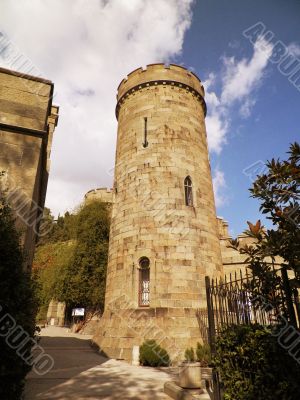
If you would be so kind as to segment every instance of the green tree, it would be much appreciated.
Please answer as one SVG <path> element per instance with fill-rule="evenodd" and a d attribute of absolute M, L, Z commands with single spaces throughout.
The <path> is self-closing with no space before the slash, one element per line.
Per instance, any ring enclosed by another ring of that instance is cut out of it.
<path fill-rule="evenodd" d="M 105 293 L 106 270 L 107 266 L 110 217 L 109 209 L 107 204 L 96 201 L 83 207 L 78 214 L 78 221 L 76 237 L 76 245 L 73 258 L 69 264 L 66 274 L 63 287 L 59 296 L 59 300 L 64 301 L 69 305 L 79 305 L 91 308 L 103 310 Z"/>
<path fill-rule="evenodd" d="M 34 337 L 35 329 L 35 324 L 36 302 L 34 297 L 31 278 L 29 274 L 23 271 L 23 256 L 19 241 L 19 236 L 15 228 L 14 219 L 10 208 L 1 195 L 0 202 L 0 320 L 7 314 L 28 333 L 30 337 Z M 24 384 L 24 378 L 31 368 L 6 342 L 5 325 L 2 321 L 1 327 L 0 344 L 1 361 L 0 370 L 0 398 L 8 400 L 20 399 Z M 26 346 L 27 354 L 30 354 L 31 345 L 29 342 Z"/>
<path fill-rule="evenodd" d="M 300 286 L 300 188 L 300 147 L 298 143 L 294 143 L 290 147 L 288 159 L 282 161 L 273 159 L 265 164 L 267 169 L 265 173 L 257 177 L 250 191 L 252 197 L 261 201 L 260 210 L 272 223 L 272 229 L 264 229 L 259 220 L 254 224 L 248 222 L 249 228 L 246 232 L 246 235 L 255 239 L 255 244 L 242 247 L 237 239 L 231 241 L 231 246 L 248 257 L 244 263 L 248 264 L 253 276 L 250 282 L 250 290 L 257 299 L 261 296 L 276 309 L 278 313 L 285 311 L 282 296 L 278 295 L 282 286 L 282 279 L 273 268 L 275 257 L 282 259 L 282 267 L 292 272 L 295 277 L 289 281 L 295 293 Z"/>
<path fill-rule="evenodd" d="M 61 242 L 47 243 L 38 247 L 35 254 L 32 271 L 33 278 L 36 283 L 36 293 L 39 305 L 39 309 L 37 317 L 37 320 L 45 320 L 49 304 L 52 299 L 57 299 L 62 293 L 68 266 L 73 256 L 76 243 L 75 239 Z"/>
<path fill-rule="evenodd" d="M 44 210 L 43 217 L 41 223 L 41 231 L 42 235 L 39 236 L 38 241 L 38 246 L 44 245 L 48 243 L 53 243 L 75 239 L 78 221 L 78 213 L 71 213 L 67 212 L 62 216 L 58 216 L 57 220 L 55 220 L 51 213 L 50 209 L 46 208 Z"/>
<path fill-rule="evenodd" d="M 53 226 L 49 233 L 40 241 L 36 251 L 33 266 L 33 274 L 36 284 L 36 291 L 39 302 L 39 308 L 38 319 L 45 320 L 49 302 L 53 299 L 66 302 L 68 308 L 78 305 L 97 310 L 103 310 L 105 291 L 106 265 L 107 265 L 110 210 L 107 204 L 96 201 L 79 209 L 76 214 L 68 213 L 54 221 L 49 210 L 45 213 L 44 218 L 53 222 Z"/>

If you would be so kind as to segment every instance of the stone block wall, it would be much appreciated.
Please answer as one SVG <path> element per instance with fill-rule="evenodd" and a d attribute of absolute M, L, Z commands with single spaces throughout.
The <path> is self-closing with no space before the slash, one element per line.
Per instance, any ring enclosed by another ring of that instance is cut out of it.
<path fill-rule="evenodd" d="M 7 198 L 17 217 L 17 228 L 22 232 L 22 240 L 26 257 L 26 269 L 31 267 L 37 233 L 39 229 L 39 223 L 43 211 L 50 165 L 50 154 L 53 134 L 58 118 L 58 107 L 52 105 L 53 83 L 43 79 L 0 68 L 0 171 L 4 171 L 4 175 L 1 179 L 1 189 L 7 191 Z"/>

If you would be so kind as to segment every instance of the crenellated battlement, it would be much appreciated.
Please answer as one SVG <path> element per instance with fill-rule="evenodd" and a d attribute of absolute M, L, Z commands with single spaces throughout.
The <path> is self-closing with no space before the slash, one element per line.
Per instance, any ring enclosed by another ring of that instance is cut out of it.
<path fill-rule="evenodd" d="M 201 81 L 193 72 L 182 66 L 174 64 L 166 65 L 162 63 L 155 64 L 148 64 L 145 69 L 140 67 L 129 73 L 126 78 L 122 80 L 118 87 L 116 113 L 117 119 L 120 106 L 125 99 L 131 94 L 146 87 L 158 85 L 172 85 L 187 90 L 197 97 L 203 104 L 204 110 L 206 113 L 206 107 L 204 99 L 205 92 Z"/>
<path fill-rule="evenodd" d="M 113 201 L 113 190 L 112 188 L 102 187 L 103 188 L 98 188 L 89 190 L 84 196 L 84 200 L 86 204 L 96 200 L 99 201 L 106 203 L 112 203 Z"/>

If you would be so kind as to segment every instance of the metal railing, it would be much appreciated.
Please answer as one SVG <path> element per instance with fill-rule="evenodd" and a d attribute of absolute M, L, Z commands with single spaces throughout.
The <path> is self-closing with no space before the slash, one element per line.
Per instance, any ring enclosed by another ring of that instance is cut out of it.
<path fill-rule="evenodd" d="M 298 329 L 300 328 L 300 308 L 298 290 L 292 288 L 291 281 L 287 269 L 284 267 L 277 270 L 274 269 L 274 276 L 278 277 L 278 282 L 280 282 L 274 290 L 272 297 L 280 300 L 274 306 L 266 299 L 265 303 L 263 296 L 256 296 L 252 290 L 252 277 L 248 271 L 231 274 L 223 279 L 212 279 L 206 275 L 205 281 L 206 287 L 207 309 L 200 309 L 197 313 L 198 323 L 203 341 L 209 343 L 213 355 L 214 354 L 216 338 L 224 328 L 234 325 L 243 325 L 258 324 L 267 326 L 278 324 L 278 315 L 284 316 L 291 325 Z M 222 392 L 217 371 L 213 370 L 214 375 L 212 399 L 217 400 L 222 400 Z"/>
<path fill-rule="evenodd" d="M 271 325 L 277 324 L 279 314 L 286 316 L 289 323 L 299 329 L 300 313 L 298 291 L 292 289 L 286 268 L 282 268 L 274 272 L 280 277 L 281 283 L 278 288 L 274 289 L 274 296 L 280 299 L 279 306 L 272 306 L 266 299 L 265 306 L 261 306 L 262 295 L 258 306 L 255 296 L 251 290 L 251 275 L 247 272 L 243 275 L 241 271 L 223 279 L 210 279 L 207 275 L 205 279 L 207 303 L 207 315 L 208 341 L 212 349 L 214 349 L 215 338 L 223 328 L 232 325 L 248 325 L 252 324 Z M 199 310 L 199 315 L 201 315 L 202 330 L 204 330 L 205 322 L 205 318 L 203 310 Z"/>

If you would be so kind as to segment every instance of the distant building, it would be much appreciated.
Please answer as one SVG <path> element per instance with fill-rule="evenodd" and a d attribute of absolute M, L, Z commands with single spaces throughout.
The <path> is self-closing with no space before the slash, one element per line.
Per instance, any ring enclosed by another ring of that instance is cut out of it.
<path fill-rule="evenodd" d="M 100 201 L 105 203 L 112 204 L 113 200 L 113 189 L 107 188 L 96 188 L 98 189 L 94 189 L 90 190 L 85 194 L 84 199 L 85 204 L 88 204 L 93 201 Z"/>
<path fill-rule="evenodd" d="M 26 261 L 26 268 L 31 268 L 37 234 L 46 234 L 47 226 L 40 226 L 45 201 L 50 165 L 50 156 L 53 133 L 58 121 L 58 107 L 52 104 L 54 88 L 52 81 L 0 68 L 0 172 L 5 173 L 1 178 L 1 189 L 6 191 L 6 196 L 15 213 L 17 228 L 21 231 Z"/>

